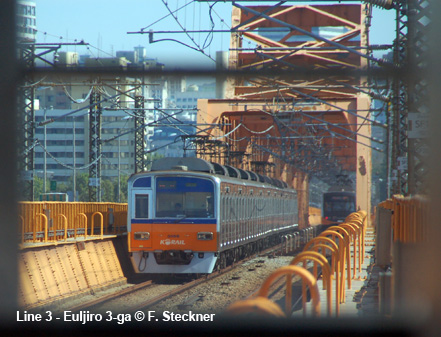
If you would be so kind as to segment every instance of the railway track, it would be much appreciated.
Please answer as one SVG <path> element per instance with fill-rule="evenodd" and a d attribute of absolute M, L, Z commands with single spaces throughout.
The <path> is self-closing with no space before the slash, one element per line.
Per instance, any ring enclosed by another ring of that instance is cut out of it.
<path fill-rule="evenodd" d="M 69 310 L 73 312 L 88 311 L 104 311 L 108 308 L 117 308 L 126 312 L 133 312 L 146 310 L 155 307 L 161 307 L 161 304 L 183 293 L 190 293 L 196 288 L 210 282 L 212 283 L 219 279 L 225 278 L 226 275 L 231 274 L 226 280 L 222 280 L 215 286 L 221 289 L 228 289 L 232 284 L 242 278 L 234 271 L 242 267 L 241 273 L 247 272 L 251 273 L 261 268 L 265 265 L 265 258 L 270 259 L 274 257 L 280 251 L 280 247 L 272 247 L 256 255 L 249 257 L 237 262 L 232 265 L 211 274 L 202 276 L 196 279 L 179 281 L 174 284 L 167 284 L 170 278 L 155 281 L 151 279 L 141 283 L 105 296 L 71 307 Z M 197 292 L 188 296 L 183 300 L 176 301 L 178 310 L 187 310 L 203 299 L 206 296 Z M 255 258 L 255 264 L 246 265 Z M 130 297 L 139 299 L 137 300 L 125 300 Z M 126 303 L 131 302 L 123 307 L 118 303 Z M 159 295 L 150 296 L 155 293 Z"/>

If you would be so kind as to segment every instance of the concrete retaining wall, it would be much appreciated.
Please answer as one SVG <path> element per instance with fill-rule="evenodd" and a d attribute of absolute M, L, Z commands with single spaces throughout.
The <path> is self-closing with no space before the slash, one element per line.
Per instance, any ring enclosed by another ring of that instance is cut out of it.
<path fill-rule="evenodd" d="M 20 306 L 24 308 L 31 308 L 101 288 L 127 281 L 124 276 L 111 239 L 105 240 L 87 241 L 36 248 L 28 248 L 21 251 L 18 257 L 19 274 L 18 301 Z"/>

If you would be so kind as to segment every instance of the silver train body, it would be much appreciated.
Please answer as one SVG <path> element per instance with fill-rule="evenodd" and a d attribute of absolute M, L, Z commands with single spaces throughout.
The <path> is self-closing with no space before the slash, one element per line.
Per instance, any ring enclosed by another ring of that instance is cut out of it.
<path fill-rule="evenodd" d="M 222 268 L 247 255 L 257 252 L 266 246 L 280 242 L 280 235 L 297 230 L 297 201 L 296 192 L 281 181 L 254 173 L 216 164 L 197 158 L 164 158 L 154 162 L 151 171 L 134 174 L 130 177 L 128 187 L 128 230 L 129 250 L 135 271 L 141 273 L 160 273 L 165 274 L 188 273 L 211 273 L 214 269 Z"/>

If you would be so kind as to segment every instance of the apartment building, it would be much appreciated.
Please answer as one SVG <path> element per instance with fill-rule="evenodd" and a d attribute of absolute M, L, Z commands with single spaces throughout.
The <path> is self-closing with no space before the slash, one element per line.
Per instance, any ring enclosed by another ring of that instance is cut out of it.
<path fill-rule="evenodd" d="M 35 172 L 37 176 L 43 177 L 46 172 L 46 178 L 64 183 L 75 173 L 89 173 L 89 114 L 84 111 L 72 115 L 68 115 L 70 111 L 65 109 L 51 110 L 41 109 L 35 111 L 35 120 L 37 125 L 42 121 L 54 119 L 53 122 L 43 126 L 36 126 L 35 133 L 37 144 L 35 148 Z M 134 119 L 130 114 L 120 110 L 103 110 L 101 121 L 101 178 L 115 178 L 122 174 L 129 175 L 133 173 L 135 161 L 134 126 Z"/>

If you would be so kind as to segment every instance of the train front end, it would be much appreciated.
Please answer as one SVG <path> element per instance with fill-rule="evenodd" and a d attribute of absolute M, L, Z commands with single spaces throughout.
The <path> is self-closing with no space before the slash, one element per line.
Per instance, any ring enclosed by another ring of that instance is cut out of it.
<path fill-rule="evenodd" d="M 129 251 L 134 269 L 139 273 L 159 273 L 163 274 L 186 273 L 212 273 L 218 254 L 218 236 L 219 230 L 216 215 L 217 211 L 216 180 L 208 175 L 175 171 L 167 172 L 153 172 L 134 175 L 129 179 L 128 214 L 128 237 Z"/>

